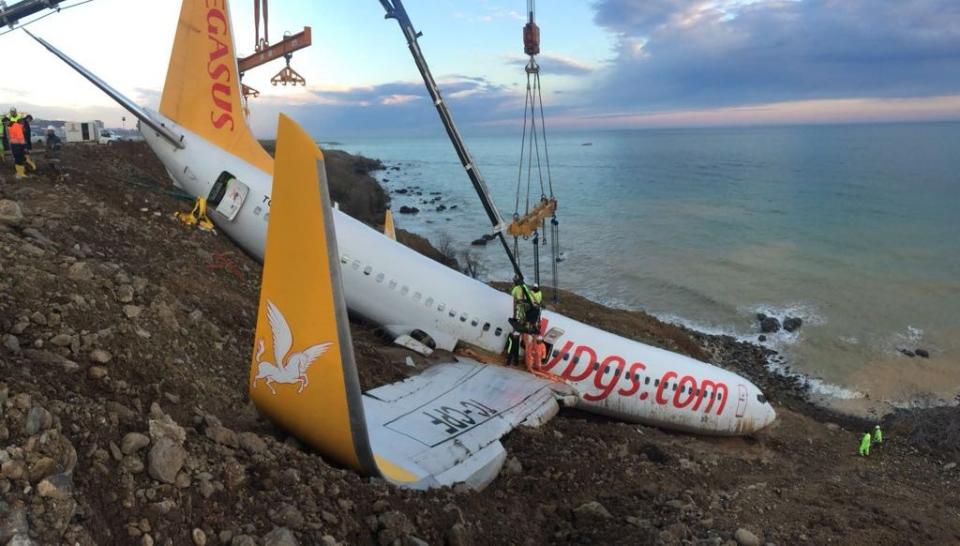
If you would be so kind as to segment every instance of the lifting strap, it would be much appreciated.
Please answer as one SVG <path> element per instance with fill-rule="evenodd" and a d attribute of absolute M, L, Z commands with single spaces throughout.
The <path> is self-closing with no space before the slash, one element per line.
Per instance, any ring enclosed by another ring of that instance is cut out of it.
<path fill-rule="evenodd" d="M 174 217 L 183 224 L 189 226 L 195 226 L 202 230 L 206 231 L 215 232 L 214 225 L 207 215 L 207 200 L 203 196 L 196 199 L 193 209 L 189 212 L 180 212 L 174 213 Z"/>

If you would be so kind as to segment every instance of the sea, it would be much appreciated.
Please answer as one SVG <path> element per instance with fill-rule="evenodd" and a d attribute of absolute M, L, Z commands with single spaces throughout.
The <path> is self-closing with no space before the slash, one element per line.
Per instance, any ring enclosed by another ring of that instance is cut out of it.
<path fill-rule="evenodd" d="M 660 318 L 709 333 L 729 335 L 779 351 L 769 365 L 780 373 L 801 375 L 819 401 L 853 413 L 869 413 L 901 407 L 955 403 L 960 392 L 960 123 L 907 123 L 692 129 L 655 129 L 547 134 L 547 151 L 521 165 L 521 134 L 467 137 L 469 147 L 503 216 L 508 219 L 544 194 L 558 198 L 559 286 L 611 306 L 643 310 Z M 337 147 L 384 161 L 391 168 L 375 174 L 390 192 L 394 213 L 404 205 L 421 209 L 416 215 L 395 215 L 397 225 L 473 257 L 489 280 L 508 280 L 512 272 L 501 245 L 474 246 L 470 243 L 491 231 L 489 221 L 446 136 L 342 140 Z M 800 330 L 760 336 L 757 314 L 804 320 Z M 552 284 L 550 244 L 540 246 L 541 284 Z M 528 278 L 533 272 L 533 242 L 520 240 L 518 250 Z M 928 350 L 930 358 L 906 356 L 918 349 Z"/>

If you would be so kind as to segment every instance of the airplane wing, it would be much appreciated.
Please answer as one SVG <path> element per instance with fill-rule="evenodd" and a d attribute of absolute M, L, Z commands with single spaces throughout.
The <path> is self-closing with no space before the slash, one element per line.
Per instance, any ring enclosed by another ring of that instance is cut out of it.
<path fill-rule="evenodd" d="M 473 489 L 482 490 L 498 473 L 506 458 L 506 452 L 499 439 L 519 425 L 537 426 L 555 416 L 559 410 L 558 399 L 573 393 L 568 385 L 538 378 L 518 370 L 483 364 L 469 359 L 454 363 L 437 365 L 405 381 L 378 387 L 363 394 L 363 402 L 366 424 L 374 457 L 384 477 L 405 487 L 421 489 L 464 483 Z"/>

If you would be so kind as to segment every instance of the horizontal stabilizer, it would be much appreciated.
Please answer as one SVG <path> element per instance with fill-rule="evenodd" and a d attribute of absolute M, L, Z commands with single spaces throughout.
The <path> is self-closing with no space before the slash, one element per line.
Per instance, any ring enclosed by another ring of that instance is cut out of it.
<path fill-rule="evenodd" d="M 559 408 L 557 400 L 572 392 L 567 385 L 546 380 L 513 369 L 482 364 L 471 360 L 462 360 L 456 363 L 437 365 L 405 381 L 376 388 L 363 394 L 364 410 L 372 449 L 382 475 L 396 484 L 419 489 L 464 483 L 474 489 L 481 489 L 497 476 L 506 456 L 500 438 L 519 425 L 537 425 L 556 415 Z"/>

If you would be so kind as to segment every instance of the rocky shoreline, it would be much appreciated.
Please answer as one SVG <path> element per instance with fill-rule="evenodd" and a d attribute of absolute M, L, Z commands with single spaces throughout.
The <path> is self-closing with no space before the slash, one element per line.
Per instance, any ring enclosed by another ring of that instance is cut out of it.
<path fill-rule="evenodd" d="M 854 455 L 865 422 L 832 414 L 809 403 L 803 382 L 773 373 L 766 365 L 769 349 L 664 323 L 644 313 L 610 309 L 566 292 L 560 310 L 600 327 L 724 366 L 750 377 L 771 397 L 780 417 L 772 428 L 753 438 L 702 438 L 617 422 L 569 410 L 540 429 L 518 429 L 504 440 L 510 459 L 501 476 L 481 494 L 451 489 L 423 492 L 403 491 L 330 464 L 257 415 L 246 394 L 260 267 L 223 237 L 185 228 L 170 220 L 170 213 L 190 207 L 176 197 L 161 166 L 143 144 L 122 143 L 103 147 L 67 146 L 57 164 L 41 158 L 41 173 L 23 182 L 0 180 L 0 545 L 9 544 L 490 544 L 494 543 L 847 544 L 953 543 L 959 541 L 960 415 L 955 407 L 902 412 L 884 418 L 888 442 L 868 459 Z M 343 210 L 372 224 L 381 222 L 388 198 L 368 173 L 382 164 L 330 151 L 326 154 L 333 194 Z M 363 386 L 368 387 L 417 373 L 430 362 L 388 343 L 374 327 L 357 322 L 352 326 Z M 410 234 L 406 244 L 440 258 L 428 241 Z"/>

